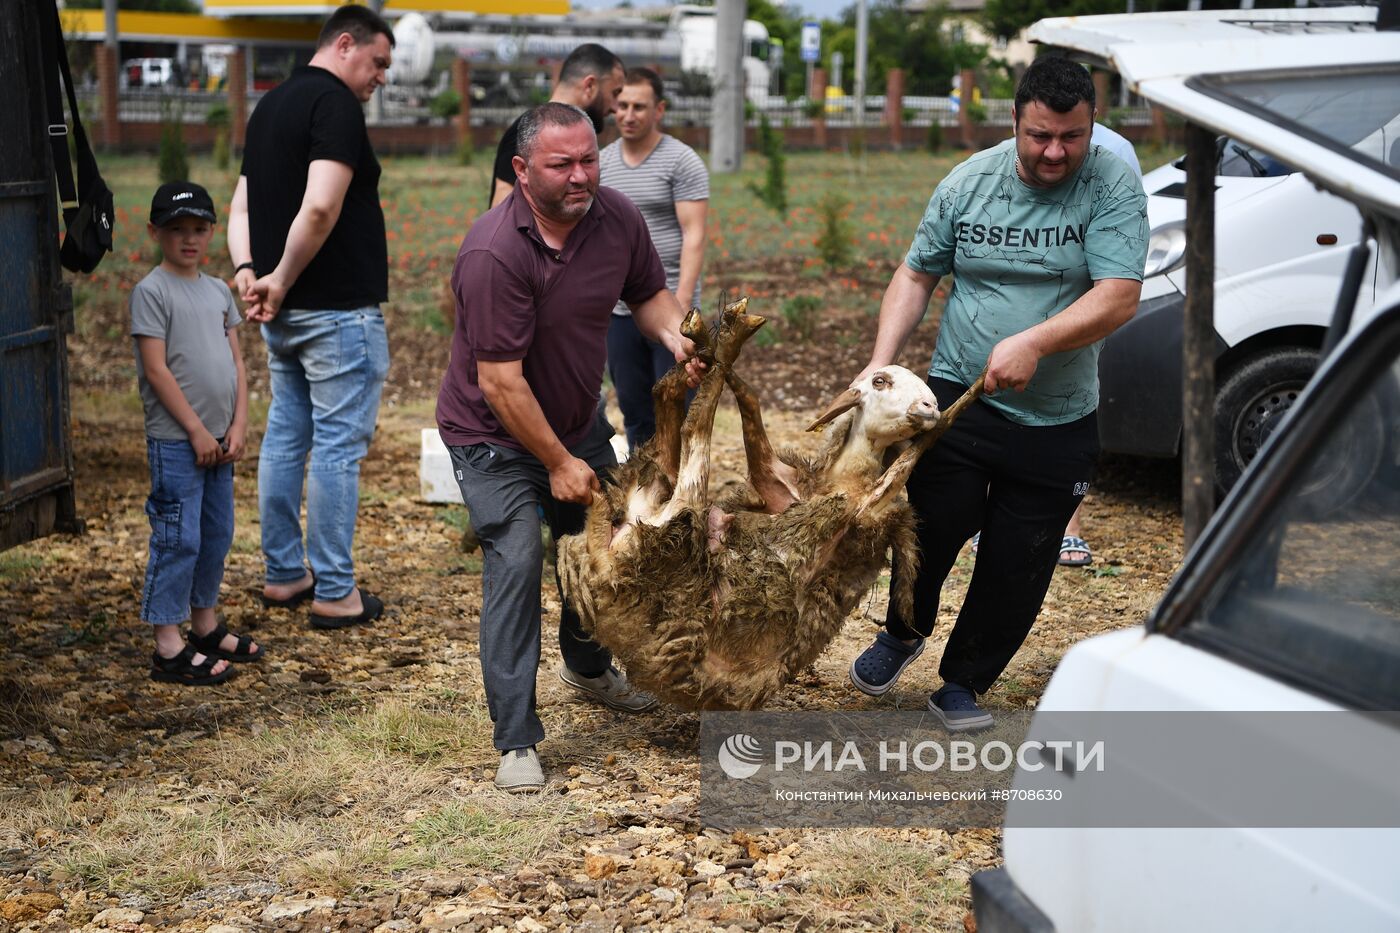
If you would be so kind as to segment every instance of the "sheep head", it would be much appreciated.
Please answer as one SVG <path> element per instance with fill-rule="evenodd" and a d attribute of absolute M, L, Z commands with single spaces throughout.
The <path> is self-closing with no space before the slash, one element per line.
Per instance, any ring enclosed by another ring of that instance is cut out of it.
<path fill-rule="evenodd" d="M 809 431 L 816 430 L 849 410 L 856 409 L 849 433 L 859 437 L 876 453 L 934 426 L 940 417 L 935 397 L 926 382 L 902 366 L 889 365 L 868 373 L 834 401 L 809 427 Z"/>

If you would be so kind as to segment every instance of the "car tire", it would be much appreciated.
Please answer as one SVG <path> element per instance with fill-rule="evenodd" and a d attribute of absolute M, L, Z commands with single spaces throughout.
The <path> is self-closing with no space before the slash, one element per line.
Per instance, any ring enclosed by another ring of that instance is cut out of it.
<path fill-rule="evenodd" d="M 1245 359 L 1224 373 L 1217 389 L 1215 410 L 1216 482 L 1221 495 L 1230 490 L 1282 420 L 1318 367 L 1318 350 L 1297 346 L 1268 349 Z M 1332 512 L 1354 499 L 1374 477 L 1382 459 L 1384 428 L 1378 406 L 1370 400 L 1347 417 L 1347 431 L 1332 438 L 1335 448 L 1319 459 L 1300 494 L 1308 511 L 1319 516 Z"/>

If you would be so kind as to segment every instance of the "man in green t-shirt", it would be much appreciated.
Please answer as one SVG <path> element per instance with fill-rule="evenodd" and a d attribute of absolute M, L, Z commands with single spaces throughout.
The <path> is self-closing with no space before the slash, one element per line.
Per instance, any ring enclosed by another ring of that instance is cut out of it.
<path fill-rule="evenodd" d="M 850 678 L 865 694 L 883 695 L 921 652 L 936 622 L 940 589 L 964 541 L 982 529 L 973 578 L 939 665 L 944 685 L 930 698 L 929 709 L 951 730 L 981 729 L 993 722 L 975 699 L 990 688 L 1023 642 L 1038 614 L 1057 562 L 1063 528 L 1095 477 L 1097 456 L 1098 353 L 1104 339 L 1136 311 L 1147 248 L 1146 202 L 1141 183 L 1122 160 L 1090 142 L 1095 102 L 1094 84 L 1083 67 L 1061 58 L 1040 58 L 1025 72 L 1015 95 L 1014 138 L 970 157 L 937 185 L 908 252 L 884 294 L 869 371 L 896 361 L 942 276 L 953 276 L 928 380 L 945 409 L 986 369 L 986 392 L 921 459 L 906 488 L 919 521 L 921 564 L 915 584 L 914 618 L 902 618 L 892 603 L 882 633 L 851 665 Z"/>

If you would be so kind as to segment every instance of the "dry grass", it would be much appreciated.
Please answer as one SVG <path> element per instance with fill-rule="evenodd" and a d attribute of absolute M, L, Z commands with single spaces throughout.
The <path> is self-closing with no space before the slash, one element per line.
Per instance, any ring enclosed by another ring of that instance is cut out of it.
<path fill-rule="evenodd" d="M 522 799 L 480 791 L 456 774 L 496 762 L 483 706 L 479 701 L 434 707 L 392 699 L 352 712 L 331 710 L 252 737 L 217 740 L 195 750 L 185 776 L 151 786 L 132 782 L 115 791 L 80 796 L 70 788 L 8 796 L 0 804 L 7 815 L 0 845 L 22 847 L 44 845 L 42 861 L 51 872 L 80 880 L 89 890 L 144 894 L 158 901 L 172 901 L 204 887 L 212 879 L 273 878 L 287 886 L 337 893 L 372 890 L 392 884 L 396 873 L 498 871 L 557 847 L 562 831 L 576 814 L 557 798 Z"/>
<path fill-rule="evenodd" d="M 959 925 L 967 907 L 966 871 L 957 871 L 947 835 L 936 831 L 902 833 L 897 837 L 868 830 L 855 830 L 830 835 L 812 855 L 817 868 L 796 902 L 809 905 L 814 920 L 846 924 L 854 914 L 878 928 L 889 930 L 904 925 L 911 929 L 947 929 Z"/>

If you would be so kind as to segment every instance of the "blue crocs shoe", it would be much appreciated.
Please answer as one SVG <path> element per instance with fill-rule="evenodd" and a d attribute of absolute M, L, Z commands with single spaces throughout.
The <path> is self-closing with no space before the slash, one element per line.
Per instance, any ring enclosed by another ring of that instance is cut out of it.
<path fill-rule="evenodd" d="M 892 688 L 907 666 L 924 651 L 925 639 L 920 638 L 915 645 L 910 646 L 884 631 L 879 631 L 874 642 L 852 662 L 849 673 L 852 683 L 862 692 L 871 696 L 881 696 Z"/>
<path fill-rule="evenodd" d="M 988 728 L 993 725 L 993 717 L 977 705 L 975 696 L 971 690 L 955 683 L 948 682 L 931 696 L 927 707 L 941 722 L 949 732 L 974 731 Z"/>

